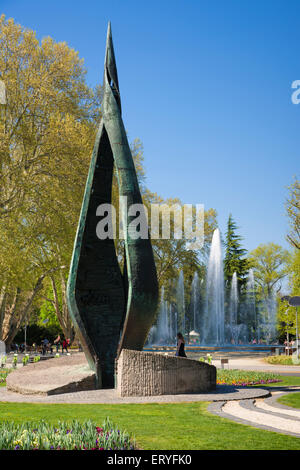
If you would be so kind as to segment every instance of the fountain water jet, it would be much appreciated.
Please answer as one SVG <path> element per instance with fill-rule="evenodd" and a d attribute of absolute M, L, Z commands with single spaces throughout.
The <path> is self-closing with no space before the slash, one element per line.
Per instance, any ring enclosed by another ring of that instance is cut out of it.
<path fill-rule="evenodd" d="M 0 365 L 2 362 L 2 358 L 6 356 L 6 347 L 4 342 L 2 341 L 0 341 Z"/>
<path fill-rule="evenodd" d="M 177 313 L 178 315 L 177 322 L 178 320 L 177 327 L 179 327 L 178 323 L 180 322 L 180 327 L 182 331 L 182 334 L 185 334 L 186 327 L 185 308 L 185 299 L 184 282 L 184 278 L 183 271 L 180 271 L 180 272 L 177 284 L 177 297 L 176 301 L 177 305 Z"/>
<path fill-rule="evenodd" d="M 235 343 L 233 344 L 238 344 L 239 337 L 244 325 L 238 324 L 238 312 L 239 302 L 238 285 L 237 274 L 235 271 L 232 277 L 230 294 L 229 309 L 229 321 L 227 325 L 227 330 L 228 332 L 227 337 L 229 341 Z"/>
<path fill-rule="evenodd" d="M 225 343 L 224 330 L 224 282 L 223 265 L 220 232 L 217 228 L 213 234 L 207 270 L 206 293 L 206 300 L 205 319 L 203 327 L 202 336 L 205 344 L 212 344 L 221 345 Z"/>
<path fill-rule="evenodd" d="M 199 325 L 198 326 L 199 308 L 199 301 L 200 289 L 198 273 L 196 272 L 195 272 L 192 283 L 192 295 L 191 299 L 193 311 L 193 329 L 195 332 L 198 331 Z"/>
<path fill-rule="evenodd" d="M 248 276 L 246 288 L 246 292 L 245 313 L 245 321 L 253 325 L 253 328 L 256 333 L 256 340 L 258 341 L 259 340 L 258 333 L 258 328 L 256 314 L 255 288 L 254 275 L 253 269 L 251 267 L 248 273 Z"/>
<path fill-rule="evenodd" d="M 230 311 L 229 320 L 231 325 L 237 325 L 238 306 L 239 300 L 238 289 L 237 274 L 235 271 L 232 277 L 231 287 L 230 298 L 230 306 L 229 304 Z"/>

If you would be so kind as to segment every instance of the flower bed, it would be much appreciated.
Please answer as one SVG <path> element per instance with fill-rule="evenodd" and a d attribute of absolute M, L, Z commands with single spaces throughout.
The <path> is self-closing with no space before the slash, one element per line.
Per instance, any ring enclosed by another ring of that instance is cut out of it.
<path fill-rule="evenodd" d="M 217 371 L 217 384 L 222 385 L 226 384 L 229 385 L 244 386 L 264 384 L 280 382 L 279 376 L 271 373 L 259 372 L 250 371 L 246 371 L 231 369 L 224 370 L 219 368 Z"/>
<path fill-rule="evenodd" d="M 91 421 L 87 421 L 83 423 L 75 420 L 70 423 L 63 422 L 59 422 L 57 426 L 51 425 L 43 421 L 36 424 L 31 422 L 19 424 L 12 422 L 4 422 L 0 424 L 0 450 L 134 450 L 134 444 L 128 434 L 113 427 L 107 418 L 101 428 L 97 426 Z"/>

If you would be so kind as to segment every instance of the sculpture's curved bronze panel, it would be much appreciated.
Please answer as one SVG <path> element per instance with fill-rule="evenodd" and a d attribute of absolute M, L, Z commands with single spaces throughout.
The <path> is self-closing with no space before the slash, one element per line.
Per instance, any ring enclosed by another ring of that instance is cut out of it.
<path fill-rule="evenodd" d="M 141 350 L 155 318 L 158 299 L 158 286 L 154 259 L 150 239 L 135 238 L 130 231 L 130 224 L 134 216 L 128 216 L 128 208 L 135 204 L 143 204 L 132 157 L 121 115 L 121 104 L 116 66 L 110 26 L 108 30 L 104 74 L 104 83 L 103 116 L 96 139 L 91 161 L 72 258 L 67 293 L 69 309 L 77 332 L 90 365 L 96 371 L 98 387 L 112 386 L 114 379 L 114 362 L 117 355 L 124 348 Z M 126 204 L 122 209 L 122 217 L 125 239 L 125 271 L 122 277 L 115 250 L 114 241 L 108 238 L 104 240 L 97 238 L 96 227 L 100 219 L 96 214 L 97 207 L 101 204 L 111 202 L 111 193 L 113 170 L 115 164 L 120 196 L 126 196 Z"/>

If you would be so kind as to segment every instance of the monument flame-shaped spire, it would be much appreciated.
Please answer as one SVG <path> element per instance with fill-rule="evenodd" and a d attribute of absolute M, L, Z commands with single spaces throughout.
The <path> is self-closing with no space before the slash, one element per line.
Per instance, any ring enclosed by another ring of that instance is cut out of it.
<path fill-rule="evenodd" d="M 158 285 L 152 247 L 149 238 L 131 238 L 129 227 L 131 219 L 128 215 L 128 208 L 135 203 L 143 205 L 134 164 L 121 115 L 121 103 L 117 71 L 110 22 L 108 28 L 104 68 L 102 117 L 95 141 L 74 245 L 68 282 L 67 295 L 69 311 L 77 333 L 90 366 L 95 371 L 97 388 L 114 386 L 115 361 L 123 349 L 141 350 L 156 316 L 158 300 Z M 119 194 L 126 202 L 122 209 L 122 220 L 125 237 L 124 269 L 122 274 L 119 264 L 113 239 L 106 237 L 100 239 L 97 235 L 97 226 L 104 218 L 101 207 L 111 205 L 112 184 L 114 168 L 116 169 Z"/>

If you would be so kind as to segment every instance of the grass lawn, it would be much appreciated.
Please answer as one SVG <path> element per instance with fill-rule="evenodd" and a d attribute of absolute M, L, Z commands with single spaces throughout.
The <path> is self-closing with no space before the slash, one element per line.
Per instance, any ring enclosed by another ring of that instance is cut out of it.
<path fill-rule="evenodd" d="M 75 418 L 81 422 L 92 418 L 96 424 L 101 425 L 107 416 L 112 422 L 121 429 L 126 430 L 136 439 L 137 446 L 142 449 L 161 450 L 261 450 L 300 450 L 300 439 L 293 437 L 253 428 L 207 413 L 207 403 L 201 402 L 199 403 L 146 404 L 102 405 L 44 404 L 22 403 L 0 403 L 0 421 L 8 420 L 18 422 L 44 420 L 50 423 L 56 423 L 60 420 L 69 421 Z"/>
<path fill-rule="evenodd" d="M 277 401 L 282 404 L 291 407 L 300 409 L 300 393 L 298 392 L 294 393 L 290 393 L 287 395 L 280 397 Z"/>

